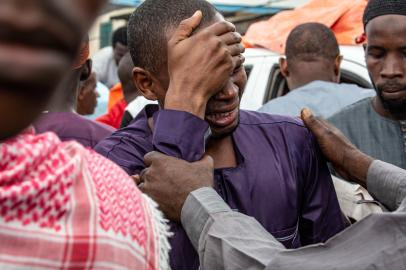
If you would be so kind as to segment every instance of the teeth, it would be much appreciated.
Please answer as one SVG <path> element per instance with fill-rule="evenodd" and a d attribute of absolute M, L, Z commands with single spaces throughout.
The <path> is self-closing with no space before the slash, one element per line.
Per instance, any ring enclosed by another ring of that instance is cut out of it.
<path fill-rule="evenodd" d="M 232 112 L 229 112 L 225 113 L 220 113 L 212 114 L 207 117 L 211 120 L 212 120 L 216 121 L 222 118 L 224 118 L 228 117 L 232 115 Z"/>

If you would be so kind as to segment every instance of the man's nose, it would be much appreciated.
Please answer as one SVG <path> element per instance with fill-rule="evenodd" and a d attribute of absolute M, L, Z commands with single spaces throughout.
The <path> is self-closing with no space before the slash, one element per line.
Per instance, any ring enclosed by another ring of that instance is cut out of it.
<path fill-rule="evenodd" d="M 383 67 L 381 71 L 381 77 L 391 79 L 398 77 L 402 77 L 403 76 L 401 59 L 395 56 L 388 56 L 384 63 Z"/>
<path fill-rule="evenodd" d="M 229 83 L 230 84 L 227 84 L 225 88 L 224 88 L 217 94 L 216 94 L 214 98 L 217 100 L 226 100 L 235 98 L 238 94 L 238 87 L 233 84 Z"/>

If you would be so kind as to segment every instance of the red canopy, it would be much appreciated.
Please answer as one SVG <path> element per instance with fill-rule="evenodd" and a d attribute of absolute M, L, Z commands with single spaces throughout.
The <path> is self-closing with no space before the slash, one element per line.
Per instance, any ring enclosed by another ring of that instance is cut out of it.
<path fill-rule="evenodd" d="M 284 53 L 286 40 L 289 34 L 293 28 L 301 24 L 309 22 L 317 22 L 322 23 L 331 28 L 334 32 L 340 45 L 356 45 L 356 39 L 363 34 L 364 30 L 363 28 L 362 17 L 364 10 L 368 2 L 367 0 L 312 0 L 307 4 L 294 10 L 280 12 L 268 20 L 256 23 L 250 26 L 244 38 L 244 42 L 247 47 L 264 47 L 280 53 Z"/>

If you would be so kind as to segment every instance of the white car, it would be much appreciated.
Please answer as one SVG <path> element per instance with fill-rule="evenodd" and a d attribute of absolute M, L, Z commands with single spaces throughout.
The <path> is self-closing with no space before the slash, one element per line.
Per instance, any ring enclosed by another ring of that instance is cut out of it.
<path fill-rule="evenodd" d="M 245 67 L 248 76 L 248 80 L 244 94 L 241 103 L 241 109 L 252 110 L 257 110 L 270 100 L 285 95 L 289 90 L 286 81 L 280 72 L 279 63 L 280 55 L 271 51 L 264 49 L 247 49 L 244 54 L 246 58 Z M 343 55 L 343 61 L 341 67 L 341 82 L 357 84 L 361 87 L 368 88 L 373 88 L 368 73 L 365 62 L 364 54 L 364 50 L 362 46 L 340 46 L 341 55 Z"/>

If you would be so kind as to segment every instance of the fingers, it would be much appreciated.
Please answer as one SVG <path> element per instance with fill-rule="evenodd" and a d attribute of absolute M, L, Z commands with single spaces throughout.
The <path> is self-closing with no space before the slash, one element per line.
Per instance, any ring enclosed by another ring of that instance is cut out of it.
<path fill-rule="evenodd" d="M 318 138 L 319 138 L 323 135 L 329 130 L 325 125 L 322 120 L 315 117 L 312 113 L 310 109 L 306 108 L 304 109 L 303 109 L 301 113 L 301 117 L 304 123 L 309 130 Z"/>
<path fill-rule="evenodd" d="M 137 186 L 141 183 L 141 179 L 140 175 L 135 175 L 131 176 L 134 181 L 135 182 Z"/>
<path fill-rule="evenodd" d="M 145 186 L 147 182 L 147 179 L 146 178 L 149 168 L 144 169 L 140 174 L 139 176 L 139 180 L 140 181 L 136 182 L 139 189 L 144 193 L 145 193 L 146 189 L 145 191 Z"/>
<path fill-rule="evenodd" d="M 206 28 L 205 31 L 213 34 L 216 36 L 220 36 L 229 32 L 235 32 L 236 30 L 235 26 L 231 23 L 226 21 L 222 21 L 214 24 Z"/>
<path fill-rule="evenodd" d="M 209 155 L 205 154 L 203 158 L 199 161 L 195 163 L 200 163 L 200 164 L 210 168 L 213 168 L 214 170 L 214 162 L 213 158 Z"/>
<path fill-rule="evenodd" d="M 240 67 L 243 66 L 244 62 L 245 62 L 245 58 L 244 56 L 240 54 L 241 55 L 234 56 L 233 59 L 233 67 L 234 67 L 233 71 L 236 71 L 234 70 Z"/>
<path fill-rule="evenodd" d="M 166 156 L 161 153 L 154 151 L 153 152 L 147 153 L 144 157 L 144 162 L 146 166 L 146 167 L 150 167 L 153 163 L 162 158 Z"/>
<path fill-rule="evenodd" d="M 203 16 L 201 11 L 196 11 L 193 16 L 181 22 L 175 32 L 175 33 L 172 38 L 175 43 L 177 43 L 191 36 L 193 32 L 199 25 L 201 21 Z"/>
<path fill-rule="evenodd" d="M 229 51 L 232 57 L 233 56 L 237 56 L 245 52 L 245 47 L 240 43 L 236 44 L 235 44 L 227 46 L 227 48 Z"/>
<path fill-rule="evenodd" d="M 229 45 L 237 44 L 242 42 L 242 38 L 240 34 L 237 32 L 229 32 L 225 34 L 224 34 L 219 37 L 221 39 L 224 44 Z"/>

